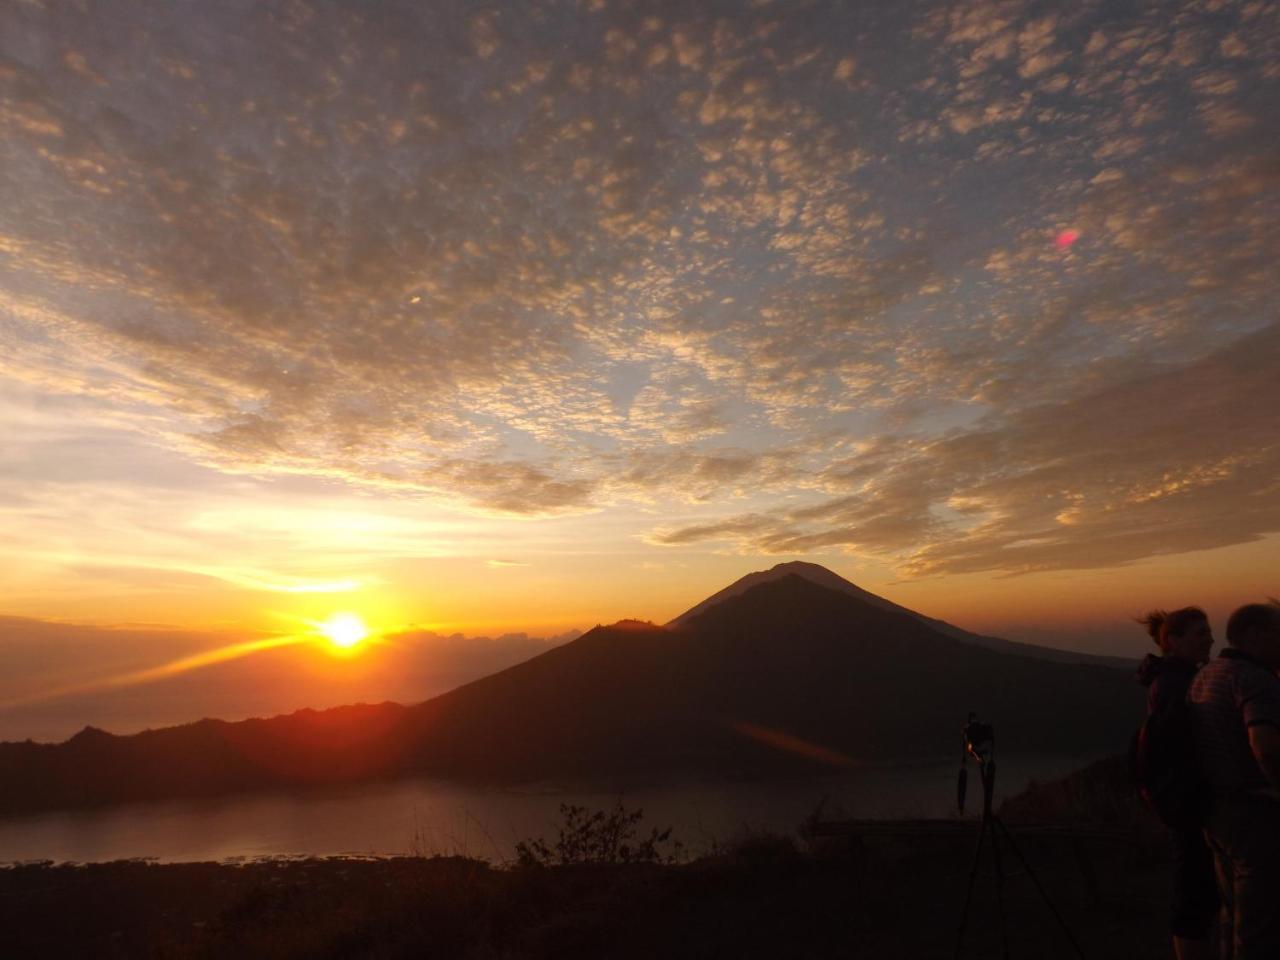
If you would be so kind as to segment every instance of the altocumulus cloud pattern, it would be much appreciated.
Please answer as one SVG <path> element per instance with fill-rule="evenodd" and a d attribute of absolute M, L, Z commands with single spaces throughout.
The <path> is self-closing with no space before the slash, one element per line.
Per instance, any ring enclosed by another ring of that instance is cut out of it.
<path fill-rule="evenodd" d="M 1172 550 L 1240 543 L 1280 529 L 1280 335 L 1273 256 L 1280 246 L 1276 111 L 1280 62 L 1280 6 L 1265 2 L 542 3 L 25 1 L 0 9 L 0 319 L 0 374 L 30 390 L 92 398 L 102 422 L 226 474 L 307 476 L 499 514 L 543 516 L 653 502 L 672 503 L 650 543 L 709 543 L 777 554 L 838 546 L 891 559 L 904 574 L 1110 565 Z M 35 497 L 11 476 L 6 498 Z"/>

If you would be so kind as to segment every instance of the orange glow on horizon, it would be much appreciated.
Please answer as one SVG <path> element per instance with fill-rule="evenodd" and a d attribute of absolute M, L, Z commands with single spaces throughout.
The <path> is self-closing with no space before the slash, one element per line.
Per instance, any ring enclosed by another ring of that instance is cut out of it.
<path fill-rule="evenodd" d="M 307 638 L 294 635 L 285 635 L 235 643 L 174 660 L 159 666 L 126 672 L 98 679 L 41 690 L 27 696 L 0 701 L 0 710 L 82 694 L 155 682 L 183 673 L 251 655 L 262 651 L 302 643 Z"/>

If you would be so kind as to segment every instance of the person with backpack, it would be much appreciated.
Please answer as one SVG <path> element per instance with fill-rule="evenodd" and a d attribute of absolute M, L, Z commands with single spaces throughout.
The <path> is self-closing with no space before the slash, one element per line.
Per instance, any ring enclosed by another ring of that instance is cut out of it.
<path fill-rule="evenodd" d="M 1213 802 L 1206 833 L 1217 863 L 1218 881 L 1224 903 L 1221 935 L 1223 960 L 1276 960 L 1280 955 L 1280 678 L 1280 605 L 1274 602 L 1248 604 L 1233 612 L 1227 623 L 1227 647 L 1195 676 L 1188 694 L 1198 758 L 1212 791 Z"/>
<path fill-rule="evenodd" d="M 1206 613 L 1196 606 L 1169 611 L 1155 610 L 1139 620 L 1162 653 L 1148 655 L 1138 668 L 1137 679 L 1148 688 L 1147 716 L 1135 738 L 1132 755 L 1135 777 L 1144 800 L 1169 827 L 1173 876 L 1170 928 L 1175 956 L 1180 960 L 1211 960 L 1215 953 L 1211 935 L 1220 904 L 1213 855 L 1202 831 L 1209 814 L 1209 788 L 1199 768 L 1187 696 L 1198 669 L 1207 660 L 1214 641 Z"/>

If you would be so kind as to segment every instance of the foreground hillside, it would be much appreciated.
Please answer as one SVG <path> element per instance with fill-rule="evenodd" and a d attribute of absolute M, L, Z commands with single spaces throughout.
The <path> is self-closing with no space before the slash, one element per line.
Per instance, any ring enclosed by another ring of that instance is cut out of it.
<path fill-rule="evenodd" d="M 0 919 L 9 956 L 232 960 L 326 958 L 651 958 L 950 957 L 953 951 L 977 829 L 977 822 L 898 823 L 802 825 L 795 835 L 743 835 L 694 862 L 673 862 L 671 840 L 644 841 L 649 827 L 582 817 L 556 840 L 606 840 L 603 844 L 553 845 L 569 857 L 525 856 L 526 863 L 501 867 L 460 856 L 155 865 L 137 861 L 78 866 L 35 864 L 0 869 Z M 1001 808 L 1022 849 L 1086 955 L 1097 960 L 1155 960 L 1166 957 L 1167 846 L 1160 827 L 1137 801 L 1120 756 L 1014 796 Z M 1023 872 L 1011 868 L 1005 891 L 1012 956 L 1053 958 L 1076 955 Z M 989 859 L 983 861 L 969 915 L 967 956 L 997 955 L 999 926 Z"/>
<path fill-rule="evenodd" d="M 632 621 L 596 628 L 570 643 L 422 704 L 354 706 L 237 723 L 211 721 L 120 737 L 88 729 L 64 744 L 0 744 L 0 813 L 412 775 L 504 782 L 642 776 L 813 776 L 866 763 L 955 755 L 961 723 L 972 709 L 994 723 L 1002 750 L 1022 754 L 1099 755 L 1119 749 L 1141 714 L 1142 696 L 1127 672 L 1107 666 L 1054 662 L 988 649 L 940 632 L 923 619 L 789 574 L 723 600 L 669 629 Z"/>
<path fill-rule="evenodd" d="M 973 843 L 972 832 L 955 838 L 878 838 L 859 845 L 811 850 L 760 837 L 716 857 L 680 865 L 613 865 L 499 869 L 464 858 L 161 865 L 131 862 L 73 867 L 30 866 L 0 871 L 0 918 L 10 956 L 231 960 L 327 958 L 630 958 L 708 958 L 951 957 Z M 1167 867 L 1159 848 L 1120 842 L 1023 839 L 1023 846 L 1076 937 L 1092 960 L 1154 960 L 1165 957 Z M 1025 876 L 1013 876 L 1006 886 L 1011 951 L 1017 957 L 1062 958 L 1075 956 Z M 991 879 L 983 873 L 971 908 L 968 956 L 998 956 L 998 924 Z"/>

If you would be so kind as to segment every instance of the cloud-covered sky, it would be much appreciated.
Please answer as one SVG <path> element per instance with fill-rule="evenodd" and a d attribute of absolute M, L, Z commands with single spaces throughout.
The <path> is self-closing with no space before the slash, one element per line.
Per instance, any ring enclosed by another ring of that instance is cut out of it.
<path fill-rule="evenodd" d="M 16 0 L 0 9 L 0 571 L 14 588 L 10 613 L 126 619 L 104 577 L 128 596 L 151 590 L 136 618 L 178 616 L 153 597 L 181 595 L 189 578 L 251 591 L 295 589 L 365 576 L 403 597 L 414 563 L 460 557 L 524 583 L 555 556 L 628 557 L 634 585 L 673 615 L 702 597 L 676 595 L 688 572 L 645 586 L 642 570 L 735 556 L 740 573 L 778 557 L 817 556 L 876 571 L 880 581 L 1096 570 L 1261 541 L 1280 530 L 1280 315 L 1274 259 L 1280 247 L 1280 7 L 1266 2 L 712 2 L 698 3 L 223 2 Z M 545 598 L 554 576 L 520 596 Z"/>

